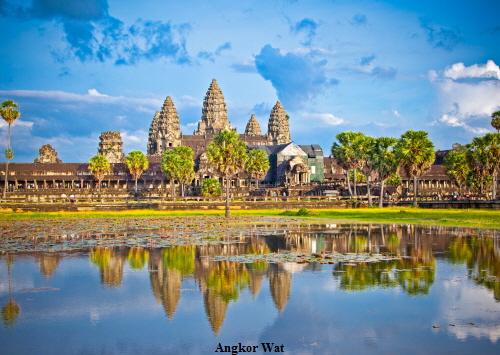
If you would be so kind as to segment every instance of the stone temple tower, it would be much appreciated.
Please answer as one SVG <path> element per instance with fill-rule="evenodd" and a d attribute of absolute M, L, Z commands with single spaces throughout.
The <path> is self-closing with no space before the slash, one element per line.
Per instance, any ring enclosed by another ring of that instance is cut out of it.
<path fill-rule="evenodd" d="M 213 79 L 204 99 L 203 105 L 201 122 L 198 123 L 198 130 L 194 132 L 194 135 L 217 134 L 224 130 L 232 130 L 231 124 L 228 120 L 226 104 L 222 92 L 219 87 L 217 81 Z"/>
<path fill-rule="evenodd" d="M 161 111 L 157 111 L 153 120 L 150 126 L 147 150 L 147 155 L 160 155 L 169 148 L 180 146 L 182 137 L 180 127 L 180 122 L 178 114 L 170 95 L 165 100 Z"/>
<path fill-rule="evenodd" d="M 267 144 L 272 145 L 279 145 L 289 143 L 291 142 L 291 138 L 290 133 L 288 116 L 285 111 L 279 99 L 273 108 L 270 117 L 268 124 Z"/>
<path fill-rule="evenodd" d="M 250 119 L 246 126 L 245 133 L 246 136 L 261 136 L 262 134 L 259 122 L 254 114 L 252 114 Z"/>
<path fill-rule="evenodd" d="M 106 157 L 109 163 L 123 163 L 125 160 L 125 155 L 122 150 L 123 142 L 121 138 L 120 132 L 111 131 L 101 133 L 99 138 L 100 140 L 98 150 L 98 155 L 102 155 Z"/>

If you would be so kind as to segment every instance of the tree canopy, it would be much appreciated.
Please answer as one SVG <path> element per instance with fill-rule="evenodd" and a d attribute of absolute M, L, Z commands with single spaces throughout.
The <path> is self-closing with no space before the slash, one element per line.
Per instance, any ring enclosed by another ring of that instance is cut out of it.
<path fill-rule="evenodd" d="M 149 167 L 149 162 L 146 156 L 140 151 L 131 151 L 125 161 L 125 165 L 135 180 L 135 192 L 137 192 L 137 181 L 145 170 Z"/>

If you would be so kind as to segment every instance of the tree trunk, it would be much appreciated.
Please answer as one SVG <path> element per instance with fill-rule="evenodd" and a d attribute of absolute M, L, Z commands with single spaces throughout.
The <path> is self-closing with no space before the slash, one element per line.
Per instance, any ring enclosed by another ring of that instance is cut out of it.
<path fill-rule="evenodd" d="M 493 200 L 496 199 L 496 193 L 497 177 L 497 173 L 495 170 L 492 175 L 492 198 Z"/>
<path fill-rule="evenodd" d="M 353 175 L 354 179 L 353 183 L 354 191 L 354 196 L 355 196 L 359 195 L 357 193 L 357 183 L 356 179 L 357 181 L 356 169 L 354 169 Z"/>
<path fill-rule="evenodd" d="M 229 185 L 230 185 L 229 181 L 229 177 L 227 175 L 226 177 L 226 201 L 225 212 L 225 216 L 226 218 L 230 217 L 229 200 Z"/>
<path fill-rule="evenodd" d="M 174 203 L 175 201 L 175 183 L 173 178 L 170 179 L 171 191 L 171 196 L 173 200 Z"/>
<path fill-rule="evenodd" d="M 366 175 L 366 184 L 367 188 L 368 202 L 368 206 L 371 207 L 373 206 L 372 201 L 370 189 L 370 179 L 369 175 Z"/>
<path fill-rule="evenodd" d="M 417 178 L 415 175 L 414 180 L 414 193 L 413 202 L 413 206 L 416 207 L 418 206 L 417 200 L 418 188 Z"/>
<path fill-rule="evenodd" d="M 138 180 L 139 179 L 135 178 L 135 192 L 137 195 L 138 187 Z"/>
<path fill-rule="evenodd" d="M 384 179 L 381 179 L 381 183 L 379 199 L 379 207 L 382 208 L 383 206 L 384 187 L 385 182 Z"/>
<path fill-rule="evenodd" d="M 346 176 L 346 180 L 347 184 L 350 197 L 352 198 L 353 195 L 352 190 L 350 185 L 349 176 L 349 170 L 347 170 Z"/>
<path fill-rule="evenodd" d="M 98 196 L 100 199 L 101 195 L 101 180 L 98 180 Z"/>
<path fill-rule="evenodd" d="M 8 166 L 10 159 L 6 159 L 6 168 L 5 179 L 3 195 L 3 199 L 7 198 L 6 197 L 6 193 L 8 188 Z M 10 148 L 10 122 L 8 125 L 8 140 L 7 149 L 9 152 Z"/>

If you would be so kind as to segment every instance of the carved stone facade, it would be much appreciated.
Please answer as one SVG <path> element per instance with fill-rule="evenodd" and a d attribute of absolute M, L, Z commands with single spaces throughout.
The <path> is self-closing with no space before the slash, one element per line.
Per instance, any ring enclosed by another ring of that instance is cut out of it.
<path fill-rule="evenodd" d="M 261 136 L 262 134 L 260 125 L 255 115 L 253 113 L 246 127 L 245 131 L 245 135 L 248 136 Z"/>
<path fill-rule="evenodd" d="M 161 111 L 157 111 L 153 120 L 150 126 L 147 150 L 147 155 L 160 155 L 169 148 L 177 147 L 181 145 L 182 136 L 180 128 L 180 122 L 178 114 L 174 104 L 170 96 L 168 96 L 165 100 Z"/>
<path fill-rule="evenodd" d="M 290 130 L 289 125 L 289 118 L 280 101 L 277 101 L 271 113 L 269 121 L 268 126 L 267 140 L 269 145 L 277 145 L 286 144 L 291 142 Z"/>
<path fill-rule="evenodd" d="M 212 134 L 216 135 L 225 130 L 231 131 L 232 129 L 231 123 L 228 120 L 226 104 L 221 90 L 218 85 L 216 79 L 213 79 L 204 99 L 202 111 L 202 116 L 201 120 L 198 124 L 198 130 L 194 132 L 194 135 L 199 135 Z"/>
<path fill-rule="evenodd" d="M 101 133 L 99 138 L 100 140 L 98 150 L 98 155 L 104 156 L 108 159 L 109 163 L 123 163 L 125 160 L 125 155 L 122 149 L 123 144 L 120 133 L 121 132 L 111 131 Z"/>
<path fill-rule="evenodd" d="M 49 144 L 44 144 L 39 150 L 39 157 L 34 159 L 34 163 L 62 163 L 62 161 L 58 158 L 58 154 L 53 147 Z"/>

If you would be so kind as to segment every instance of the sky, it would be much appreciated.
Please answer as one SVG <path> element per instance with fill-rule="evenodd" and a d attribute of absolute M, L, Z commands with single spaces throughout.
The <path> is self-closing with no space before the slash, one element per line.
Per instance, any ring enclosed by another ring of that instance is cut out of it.
<path fill-rule="evenodd" d="M 146 151 L 149 124 L 167 96 L 171 96 L 179 114 L 183 134 L 192 134 L 201 118 L 202 103 L 212 79 L 216 78 L 227 102 L 229 121 L 242 134 L 251 114 L 255 114 L 265 134 L 271 109 L 279 99 L 290 117 L 291 138 L 295 144 L 319 144 L 327 157 L 336 134 L 345 131 L 359 131 L 374 137 L 389 136 L 398 137 L 407 130 L 426 130 L 436 149 L 450 149 L 453 143 L 467 144 L 475 137 L 495 130 L 490 126 L 492 112 L 500 110 L 500 2 L 496 0 L 411 1 L 403 0 L 249 0 L 245 1 L 167 0 L 0 0 L 0 101 L 13 100 L 20 106 L 21 116 L 11 127 L 11 145 L 15 155 L 11 162 L 33 162 L 42 144 L 51 144 L 64 162 L 86 162 L 97 153 L 99 135 L 105 131 L 121 131 L 126 154 L 133 150 Z M 7 123 L 0 119 L 0 150 L 7 148 Z"/>

